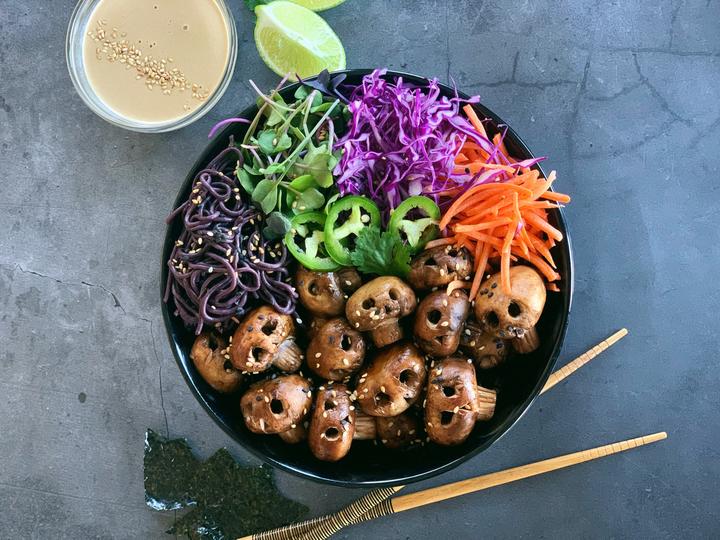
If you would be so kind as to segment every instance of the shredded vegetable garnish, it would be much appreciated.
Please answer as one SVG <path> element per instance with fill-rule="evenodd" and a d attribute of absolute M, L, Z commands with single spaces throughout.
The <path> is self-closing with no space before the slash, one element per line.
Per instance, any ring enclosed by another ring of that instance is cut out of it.
<path fill-rule="evenodd" d="M 538 170 L 531 169 L 540 159 L 518 161 L 509 156 L 504 144 L 504 132 L 490 140 L 481 121 L 469 105 L 463 109 L 472 125 L 473 131 L 467 131 L 468 137 L 456 159 L 455 174 L 476 174 L 468 188 L 454 191 L 457 196 L 443 215 L 439 226 L 445 231 L 445 237 L 431 242 L 428 246 L 452 244 L 466 247 L 474 255 L 475 273 L 470 292 L 471 299 L 476 296 L 490 260 L 499 260 L 502 287 L 509 294 L 511 289 L 509 268 L 512 260 L 523 259 L 536 268 L 547 279 L 549 290 L 557 290 L 554 282 L 561 279 L 549 249 L 563 239 L 563 234 L 549 223 L 547 211 L 570 201 L 570 196 L 549 191 L 555 177 L 554 171 L 546 178 L 541 178 Z"/>
<path fill-rule="evenodd" d="M 457 155 L 468 136 L 458 126 L 471 131 L 473 127 L 459 116 L 460 98 L 449 98 L 442 95 L 436 79 L 431 80 L 425 88 L 408 84 L 400 78 L 393 82 L 383 79 L 387 70 L 376 70 L 364 78 L 351 94 L 348 107 L 351 117 L 347 133 L 335 147 L 342 148 L 343 154 L 334 172 L 337 177 L 336 183 L 341 194 L 365 195 L 377 203 L 387 221 L 390 211 L 407 197 L 422 194 L 434 196 L 437 201 L 440 195 L 455 185 L 453 174 Z M 472 98 L 470 102 L 476 102 L 479 98 Z"/>
<path fill-rule="evenodd" d="M 550 249 L 563 238 L 562 234 L 548 222 L 547 210 L 558 206 L 558 202 L 564 203 L 570 200 L 568 196 L 548 191 L 555 178 L 554 170 L 546 179 L 540 178 L 538 170 L 528 170 L 505 182 L 476 185 L 466 190 L 450 207 L 441 220 L 440 227 L 447 230 L 447 243 L 465 247 L 474 254 L 475 274 L 469 297 L 474 298 L 480 286 L 489 260 L 496 259 L 500 260 L 501 285 L 508 294 L 511 290 L 509 271 L 511 260 L 523 259 L 533 265 L 550 283 L 560 279 Z"/>

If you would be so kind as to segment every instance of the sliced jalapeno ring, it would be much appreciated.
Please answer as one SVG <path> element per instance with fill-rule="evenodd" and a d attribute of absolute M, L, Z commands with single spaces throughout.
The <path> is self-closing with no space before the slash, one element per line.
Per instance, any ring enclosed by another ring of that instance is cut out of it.
<path fill-rule="evenodd" d="M 419 252 L 431 240 L 437 237 L 439 230 L 438 226 L 441 215 L 440 209 L 432 199 L 422 196 L 412 196 L 405 200 L 392 212 L 388 227 L 390 231 L 399 234 L 402 239 L 406 241 L 413 253 Z"/>
<path fill-rule="evenodd" d="M 284 238 L 285 245 L 295 259 L 308 269 L 314 271 L 331 271 L 340 268 L 338 264 L 329 257 L 325 243 L 324 227 L 326 218 L 322 212 L 307 212 L 293 217 L 290 223 L 290 228 Z"/>
<path fill-rule="evenodd" d="M 359 196 L 347 196 L 334 202 L 328 211 L 324 229 L 327 252 L 334 261 L 343 266 L 352 266 L 351 253 L 355 240 L 361 231 L 368 227 L 380 227 L 380 211 L 373 201 L 365 197 Z"/>

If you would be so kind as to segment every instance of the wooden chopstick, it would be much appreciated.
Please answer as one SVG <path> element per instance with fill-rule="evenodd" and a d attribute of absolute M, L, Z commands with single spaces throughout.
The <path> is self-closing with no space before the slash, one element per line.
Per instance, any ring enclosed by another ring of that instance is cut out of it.
<path fill-rule="evenodd" d="M 564 366 L 551 374 L 542 390 L 539 392 L 542 394 L 571 375 L 576 371 L 588 363 L 628 334 L 628 330 L 625 328 L 622 329 L 613 334 L 606 339 L 595 346 Z"/>
<path fill-rule="evenodd" d="M 505 484 L 611 455 L 663 440 L 668 437 L 666 432 L 659 432 L 609 444 L 536 462 L 473 478 L 397 497 L 391 500 L 393 513 L 397 513 L 429 504 Z"/>
<path fill-rule="evenodd" d="M 667 432 L 658 432 L 651 434 L 604 445 L 488 474 L 385 500 L 372 508 L 368 513 L 361 516 L 354 522 L 331 518 L 320 522 L 312 529 L 299 536 L 297 530 L 289 531 L 281 529 L 244 537 L 238 540 L 253 540 L 264 539 L 279 540 L 283 539 L 312 540 L 325 540 L 345 526 L 398 513 L 467 494 L 476 492 L 583 463 L 633 449 L 666 439 Z"/>
<path fill-rule="evenodd" d="M 377 502 L 373 507 L 367 509 L 364 497 L 352 503 L 337 514 L 326 515 L 259 533 L 243 537 L 237 540 L 287 540 L 295 538 L 305 538 L 312 539 L 311 533 L 330 521 L 339 514 L 358 516 L 354 520 L 347 522 L 344 526 L 394 513 L 388 499 L 391 495 L 400 490 L 404 486 L 399 486 L 392 488 L 381 488 L 369 492 L 366 497 Z M 627 329 L 623 328 L 610 336 L 558 370 L 552 373 L 540 394 L 542 394 L 571 375 L 628 334 Z M 403 498 L 401 496 L 393 499 L 392 503 Z M 339 520 L 344 522 L 345 518 Z"/>

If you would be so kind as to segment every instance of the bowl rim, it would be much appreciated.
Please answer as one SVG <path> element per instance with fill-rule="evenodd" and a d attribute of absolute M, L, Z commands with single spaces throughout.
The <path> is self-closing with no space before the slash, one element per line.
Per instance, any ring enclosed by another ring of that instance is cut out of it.
<path fill-rule="evenodd" d="M 183 363 L 183 353 L 177 340 L 173 339 L 173 316 L 168 308 L 168 304 L 162 301 L 167 277 L 167 259 L 173 240 L 170 236 L 172 221 L 167 223 L 162 252 L 160 288 L 163 319 L 167 336 L 177 364 L 188 386 L 205 411 L 232 440 L 254 456 L 268 464 L 299 477 L 324 484 L 350 488 L 371 488 L 404 485 L 428 479 L 453 469 L 489 448 L 511 430 L 533 404 L 553 370 L 565 340 L 571 312 L 574 287 L 574 264 L 572 243 L 562 207 L 557 209 L 558 223 L 564 234 L 564 243 L 568 256 L 568 265 L 563 280 L 567 285 L 566 305 L 562 306 L 559 332 L 544 370 L 526 399 L 483 442 L 464 454 L 444 464 L 417 474 L 390 477 L 380 480 L 344 480 L 306 470 L 269 456 L 241 440 L 232 427 L 217 415 L 199 387 L 194 382 Z M 474 103 L 473 107 L 498 125 L 507 126 L 507 133 L 528 156 L 534 156 L 526 144 L 510 125 L 481 103 Z M 194 178 L 192 173 L 205 165 L 207 146 L 201 157 L 196 160 L 182 184 L 173 204 L 173 210 L 184 201 L 187 189 Z M 362 76 L 371 73 L 374 69 L 356 68 L 331 72 L 331 75 L 345 74 L 349 76 Z M 385 77 L 399 77 L 429 81 L 428 77 L 387 69 Z M 468 95 L 446 84 L 438 83 L 443 92 L 456 92 L 459 97 L 467 99 Z M 215 135 L 211 141 L 229 137 L 234 127 L 230 125 Z M 250 105 L 239 112 L 238 117 L 246 117 L 256 106 Z M 301 83 L 295 82 L 282 87 L 283 92 L 296 89 Z M 542 166 L 538 164 L 541 175 L 546 176 Z M 314 80 L 314 76 L 304 80 Z"/>

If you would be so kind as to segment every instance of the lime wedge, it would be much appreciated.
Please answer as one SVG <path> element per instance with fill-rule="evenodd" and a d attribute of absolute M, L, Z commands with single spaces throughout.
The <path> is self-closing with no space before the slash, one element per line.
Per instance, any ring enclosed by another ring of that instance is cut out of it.
<path fill-rule="evenodd" d="M 338 37 L 324 20 L 312 11 L 295 3 L 284 0 L 277 0 L 269 4 L 256 6 L 255 11 L 257 18 L 254 34 L 257 49 L 261 57 L 269 68 L 282 77 L 289 72 L 294 79 L 296 74 L 303 78 L 315 75 L 324 69 L 332 71 L 346 68 L 346 58 L 344 49 Z"/>
<path fill-rule="evenodd" d="M 309 9 L 316 12 L 326 10 L 337 6 L 343 3 L 346 0 L 290 0 L 293 2 Z"/>

